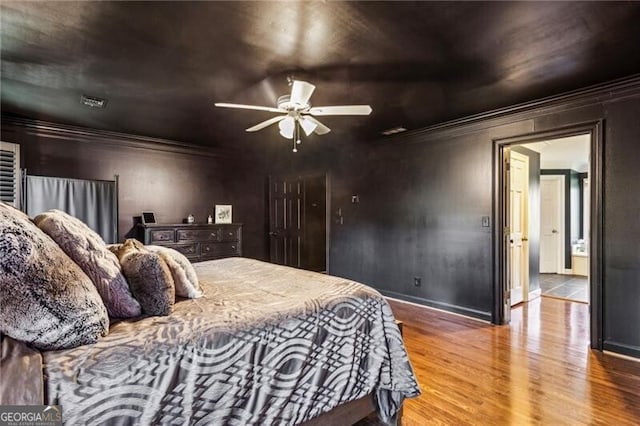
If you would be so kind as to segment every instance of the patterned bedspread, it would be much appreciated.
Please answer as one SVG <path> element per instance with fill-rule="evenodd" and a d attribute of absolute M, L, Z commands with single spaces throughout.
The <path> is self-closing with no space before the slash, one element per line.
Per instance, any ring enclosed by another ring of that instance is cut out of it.
<path fill-rule="evenodd" d="M 391 423 L 404 397 L 418 396 L 419 390 L 390 307 L 378 292 L 362 284 L 330 276 L 242 258 L 232 258 L 194 264 L 206 296 L 198 299 L 178 301 L 172 315 L 114 323 L 108 336 L 97 343 L 69 350 L 44 352 L 48 404 L 62 404 L 65 424 L 99 424 L 290 425 L 306 421 L 337 406 L 374 392 L 381 418 Z"/>

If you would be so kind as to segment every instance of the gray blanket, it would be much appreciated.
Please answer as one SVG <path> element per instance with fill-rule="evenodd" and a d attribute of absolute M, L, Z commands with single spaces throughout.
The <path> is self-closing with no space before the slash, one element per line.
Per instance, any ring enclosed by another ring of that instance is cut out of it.
<path fill-rule="evenodd" d="M 62 404 L 65 424 L 173 424 L 288 425 L 301 423 L 340 405 L 374 392 L 382 419 L 391 422 L 404 398 L 418 396 L 419 390 L 389 306 L 379 293 L 364 285 L 343 279 L 242 258 L 232 258 L 194 264 L 206 296 L 198 299 L 178 301 L 171 316 L 122 321 L 111 326 L 109 335 L 97 343 L 69 350 L 44 352 L 49 404 Z"/>

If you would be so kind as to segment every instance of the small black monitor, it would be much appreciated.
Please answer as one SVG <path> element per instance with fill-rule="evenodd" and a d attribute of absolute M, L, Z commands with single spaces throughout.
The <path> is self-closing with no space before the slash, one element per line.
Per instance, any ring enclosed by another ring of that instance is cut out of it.
<path fill-rule="evenodd" d="M 142 212 L 142 216 L 141 216 L 143 225 L 144 224 L 154 224 L 156 223 L 155 216 L 153 212 Z"/>

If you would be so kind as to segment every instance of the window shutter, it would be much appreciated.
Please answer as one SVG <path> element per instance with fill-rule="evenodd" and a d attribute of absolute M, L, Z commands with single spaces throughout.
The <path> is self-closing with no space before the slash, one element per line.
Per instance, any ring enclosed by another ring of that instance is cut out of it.
<path fill-rule="evenodd" d="M 0 142 L 0 201 L 6 202 L 16 207 L 19 207 L 21 181 L 20 183 L 20 168 L 19 145 L 5 142 Z"/>

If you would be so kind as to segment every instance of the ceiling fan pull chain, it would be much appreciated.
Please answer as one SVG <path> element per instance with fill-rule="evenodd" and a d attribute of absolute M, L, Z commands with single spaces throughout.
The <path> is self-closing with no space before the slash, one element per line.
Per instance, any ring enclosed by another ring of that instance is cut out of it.
<path fill-rule="evenodd" d="M 292 150 L 295 154 L 297 151 L 296 137 L 297 125 L 297 121 L 298 120 L 294 121 L 294 126 L 292 138 L 293 148 Z"/>

